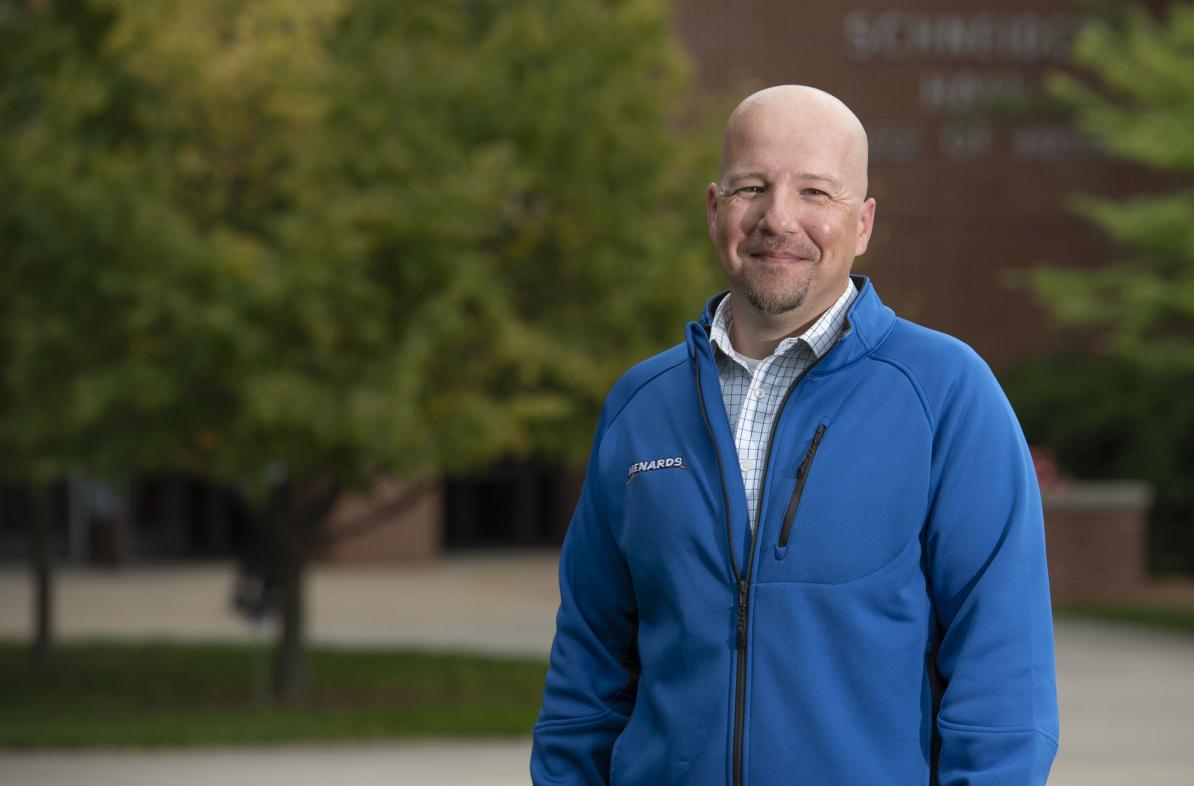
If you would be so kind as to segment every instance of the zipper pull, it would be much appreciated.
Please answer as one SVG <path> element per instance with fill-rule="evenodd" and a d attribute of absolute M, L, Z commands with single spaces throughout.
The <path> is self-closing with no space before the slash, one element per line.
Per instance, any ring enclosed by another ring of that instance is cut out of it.
<path fill-rule="evenodd" d="M 737 645 L 740 650 L 745 650 L 747 642 L 746 636 L 747 608 L 747 586 L 745 580 L 741 580 L 738 586 L 737 627 Z"/>
<path fill-rule="evenodd" d="M 806 455 L 796 471 L 796 479 L 802 478 L 807 471 L 811 463 L 813 457 L 818 447 L 826 428 L 825 424 L 821 424 L 817 428 Z"/>

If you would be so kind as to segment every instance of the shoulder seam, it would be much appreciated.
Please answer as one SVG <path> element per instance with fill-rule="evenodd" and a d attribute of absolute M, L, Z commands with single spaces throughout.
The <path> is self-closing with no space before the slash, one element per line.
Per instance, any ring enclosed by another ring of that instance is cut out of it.
<path fill-rule="evenodd" d="M 895 368 L 907 378 L 917 395 L 931 430 L 936 432 L 936 419 L 925 394 L 920 384 L 911 370 L 897 360 L 874 351 L 871 356 L 877 361 L 886 363 Z"/>
<path fill-rule="evenodd" d="M 666 366 L 639 383 L 629 395 L 616 412 L 612 414 L 606 423 L 602 435 L 608 430 L 631 402 L 645 386 L 661 375 L 682 364 L 687 361 L 687 355 L 673 363 Z"/>

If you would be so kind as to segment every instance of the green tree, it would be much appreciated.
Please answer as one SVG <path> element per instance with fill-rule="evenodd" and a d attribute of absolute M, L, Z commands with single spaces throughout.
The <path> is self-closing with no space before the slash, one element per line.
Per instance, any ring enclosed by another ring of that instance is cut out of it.
<path fill-rule="evenodd" d="M 1031 364 L 1004 379 L 1031 440 L 1052 446 L 1066 467 L 1087 477 L 1134 477 L 1150 482 L 1156 495 L 1150 518 L 1150 562 L 1156 571 L 1188 572 L 1194 568 L 1194 498 L 1188 481 L 1194 465 L 1190 444 L 1189 390 L 1194 381 L 1194 190 L 1189 186 L 1194 167 L 1194 4 L 1173 3 L 1161 19 L 1139 6 L 1103 2 L 1099 15 L 1079 34 L 1073 54 L 1080 73 L 1051 77 L 1050 93 L 1069 109 L 1077 125 L 1111 157 L 1152 168 L 1163 186 L 1150 195 L 1117 198 L 1083 196 L 1075 199 L 1077 209 L 1112 239 L 1116 258 L 1095 269 L 1039 268 L 1029 279 L 1042 303 L 1064 323 L 1094 328 L 1105 341 L 1104 352 L 1093 358 L 1068 358 Z"/>
<path fill-rule="evenodd" d="M 64 155 L 51 162 L 39 154 L 47 149 L 46 140 L 73 127 L 70 112 L 84 112 L 85 98 L 66 105 L 45 98 L 50 93 L 61 95 L 63 83 L 34 77 L 49 68 L 77 74 L 94 54 L 94 33 L 103 24 L 102 14 L 71 8 L 60 18 L 32 13 L 26 4 L 0 4 L 0 195 L 0 266 L 4 280 L 0 290 L 0 360 L 3 376 L 0 392 L 0 475 L 29 487 L 27 511 L 35 600 L 33 650 L 38 659 L 47 660 L 52 648 L 51 576 L 54 550 L 52 502 L 54 482 L 72 468 L 70 435 L 53 427 L 66 398 L 60 382 L 66 370 L 84 368 L 92 359 L 81 336 L 97 336 L 93 328 L 102 311 L 99 297 L 89 297 L 77 274 L 95 253 L 104 253 L 106 239 L 95 222 L 76 222 L 70 218 L 110 207 L 109 217 L 122 208 L 104 203 L 97 181 L 69 190 L 70 159 L 79 160 L 79 150 L 62 151 Z M 74 267 L 56 265 L 70 247 L 81 254 Z"/>
<path fill-rule="evenodd" d="M 0 319 L 5 365 L 0 442 L 31 462 L 12 468 L 20 477 L 77 470 L 121 480 L 162 468 L 186 470 L 236 487 L 253 506 L 280 574 L 281 623 L 274 670 L 276 696 L 293 699 L 302 686 L 303 568 L 320 541 L 322 519 L 343 493 L 394 472 L 417 483 L 505 455 L 542 451 L 580 457 L 604 392 L 624 365 L 674 340 L 713 282 L 704 249 L 700 198 L 715 150 L 705 126 L 688 116 L 687 71 L 660 0 L 596 3 L 580 0 L 357 2 L 75 0 L 3 16 L 6 51 L 0 99 L 1 280 L 7 307 Z"/>
<path fill-rule="evenodd" d="M 1104 18 L 1092 22 L 1075 41 L 1074 60 L 1091 78 L 1058 74 L 1049 81 L 1051 92 L 1072 110 L 1078 126 L 1109 155 L 1175 175 L 1186 184 L 1166 193 L 1122 199 L 1084 197 L 1077 201 L 1078 209 L 1116 242 L 1121 259 L 1094 270 L 1039 269 L 1033 274 L 1033 283 L 1043 302 L 1064 322 L 1104 328 L 1112 350 L 1141 365 L 1157 369 L 1194 371 L 1194 190 L 1187 185 L 1194 170 L 1194 4 L 1174 2 L 1162 20 L 1141 7 L 1127 7 L 1118 19 Z"/>

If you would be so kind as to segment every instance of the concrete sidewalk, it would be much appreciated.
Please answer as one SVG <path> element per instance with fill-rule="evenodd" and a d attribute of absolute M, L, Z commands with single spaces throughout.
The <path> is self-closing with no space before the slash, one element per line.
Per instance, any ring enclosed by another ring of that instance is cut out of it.
<path fill-rule="evenodd" d="M 558 554 L 553 551 L 453 556 L 431 563 L 379 567 L 316 566 L 310 571 L 308 628 L 312 642 L 358 646 L 411 645 L 546 657 L 554 631 L 554 617 L 559 600 L 556 575 Z M 62 638 L 141 638 L 187 640 L 247 641 L 261 634 L 233 612 L 231 601 L 236 569 L 230 564 L 133 567 L 121 570 L 65 569 L 56 576 L 56 628 Z M 0 637 L 25 637 L 30 629 L 31 585 L 26 572 L 9 566 L 0 570 Z"/>
<path fill-rule="evenodd" d="M 337 786 L 524 786 L 529 782 L 528 769 L 529 741 L 509 742 L 427 743 L 374 746 L 316 746 L 149 752 L 91 752 L 15 754 L 0 753 L 0 782 L 7 786 Z"/>
<path fill-rule="evenodd" d="M 1059 687 L 1062 706 L 1062 749 L 1049 782 L 1054 786 L 1188 786 L 1194 783 L 1194 638 L 1102 624 L 1061 620 L 1056 626 Z M 322 643 L 362 645 L 411 645 L 545 656 L 550 645 L 557 602 L 554 553 L 454 556 L 430 565 L 384 568 L 316 568 L 311 584 L 311 638 Z M 527 783 L 527 739 L 502 742 L 412 743 L 378 746 L 225 749 L 202 751 L 51 753 L 0 753 L 0 782 L 6 786 L 74 786 L 261 784 L 364 786 L 423 784 L 506 786 Z M 253 631 L 231 613 L 228 601 L 233 575 L 229 565 L 137 568 L 120 571 L 64 571 L 58 581 L 59 630 L 64 638 L 101 637 L 248 640 Z M 0 637 L 26 636 L 29 622 L 29 582 L 22 570 L 0 570 Z"/>

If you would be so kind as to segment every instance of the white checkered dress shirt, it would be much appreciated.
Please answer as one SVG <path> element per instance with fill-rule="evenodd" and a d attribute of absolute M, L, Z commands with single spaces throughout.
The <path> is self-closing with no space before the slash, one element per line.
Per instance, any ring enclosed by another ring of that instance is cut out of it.
<path fill-rule="evenodd" d="M 712 322 L 710 340 L 714 347 L 724 402 L 733 432 L 746 492 L 748 514 L 752 531 L 756 526 L 757 503 L 772 424 L 783 397 L 794 380 L 835 344 L 841 335 L 847 311 L 857 294 L 855 285 L 848 281 L 846 289 L 835 303 L 801 335 L 782 339 L 773 354 L 759 362 L 753 374 L 743 356 L 733 348 L 729 335 L 732 316 L 731 298 L 728 294 L 719 304 Z"/>

